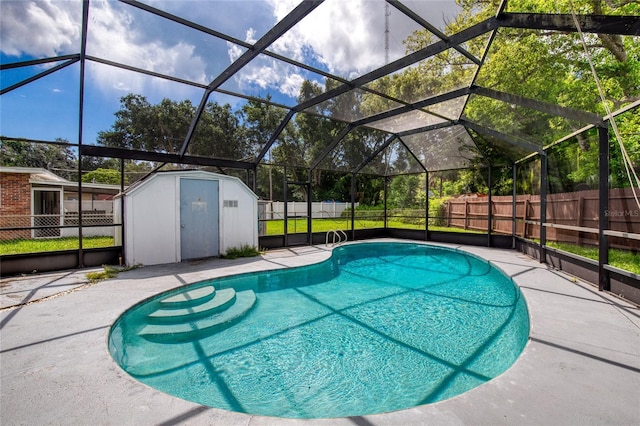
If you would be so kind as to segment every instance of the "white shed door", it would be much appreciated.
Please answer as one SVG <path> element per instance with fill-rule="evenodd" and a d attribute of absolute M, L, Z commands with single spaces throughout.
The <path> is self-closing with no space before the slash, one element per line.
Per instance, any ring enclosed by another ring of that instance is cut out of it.
<path fill-rule="evenodd" d="M 181 260 L 187 260 L 215 256 L 219 256 L 219 182 L 214 180 L 190 179 L 182 178 L 180 182 L 180 220 L 181 230 L 180 234 L 181 244 Z"/>

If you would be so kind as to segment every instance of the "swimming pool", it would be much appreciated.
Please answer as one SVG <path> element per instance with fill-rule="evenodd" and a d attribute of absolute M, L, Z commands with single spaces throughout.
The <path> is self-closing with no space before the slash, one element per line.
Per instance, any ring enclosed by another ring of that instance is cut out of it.
<path fill-rule="evenodd" d="M 364 415 L 398 410 L 450 398 L 484 383 L 508 369 L 520 354 L 529 336 L 528 313 L 522 295 L 510 279 L 487 262 L 464 252 L 421 244 L 395 243 L 361 243 L 337 247 L 328 261 L 304 267 L 239 275 L 206 281 L 158 295 L 129 309 L 112 327 L 108 347 L 115 361 L 131 376 L 161 391 L 201 404 L 244 413 L 293 418 L 327 418 Z"/>

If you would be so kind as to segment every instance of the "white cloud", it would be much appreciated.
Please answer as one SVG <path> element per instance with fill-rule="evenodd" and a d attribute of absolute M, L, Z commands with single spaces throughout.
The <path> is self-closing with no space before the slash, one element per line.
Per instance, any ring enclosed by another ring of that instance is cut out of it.
<path fill-rule="evenodd" d="M 114 82 L 112 88 L 118 91 L 123 92 L 132 92 L 132 87 L 124 82 L 123 79 L 118 79 L 118 80 Z M 101 73 L 99 71 L 95 73 L 98 75 Z"/>
<path fill-rule="evenodd" d="M 291 74 L 286 76 L 280 86 L 281 92 L 291 97 L 295 98 L 299 95 L 301 86 L 304 81 L 304 77 L 299 74 Z"/>
<path fill-rule="evenodd" d="M 38 57 L 47 57 L 80 52 L 79 43 L 81 32 L 81 3 L 73 2 L 58 2 L 50 0 L 36 1 L 2 1 L 0 20 L 0 37 L 2 41 L 0 47 L 5 54 L 12 56 L 18 56 L 22 54 Z"/>
<path fill-rule="evenodd" d="M 161 40 L 146 40 L 144 29 L 137 25 L 133 18 L 123 10 L 112 8 L 108 1 L 92 8 L 87 53 L 94 56 L 152 71 L 204 84 L 208 82 L 206 71 L 206 63 L 203 58 L 195 54 L 195 46 L 185 41 L 179 41 L 169 44 Z M 169 89 L 166 82 L 111 67 L 96 67 L 97 79 L 105 88 L 143 93 L 148 89 L 159 88 Z"/>
<path fill-rule="evenodd" d="M 257 40 L 256 37 L 256 32 L 253 28 L 249 28 L 246 32 L 246 34 L 245 41 L 254 45 Z"/>
<path fill-rule="evenodd" d="M 384 65 L 384 2 L 365 0 L 327 0 L 267 49 L 303 63 L 311 63 L 332 73 L 349 78 L 353 78 L 378 67 Z M 289 97 L 296 98 L 304 79 L 309 77 L 308 73 L 291 66 L 272 59 L 263 57 L 254 60 L 236 75 L 235 80 L 241 90 L 250 91 L 253 85 L 263 89 L 272 88 Z M 281 20 L 294 9 L 299 0 L 267 0 L 272 7 L 273 24 Z M 238 47 L 228 44 L 228 56 L 234 61 L 242 53 Z M 255 31 L 248 29 L 245 41 L 255 43 Z"/>
<path fill-rule="evenodd" d="M 273 89 L 289 97 L 296 98 L 304 79 L 299 73 L 293 72 L 285 64 L 273 59 L 262 57 L 258 57 L 246 66 L 235 76 L 235 80 L 240 90 L 251 92 L 251 87 L 256 86 L 263 90 L 266 89 Z M 232 62 L 236 60 L 244 53 L 245 50 L 234 44 L 227 42 L 227 50 L 229 58 Z M 256 40 L 256 33 L 253 28 L 249 28 L 246 32 L 245 41 L 249 43 L 255 44 Z"/>
<path fill-rule="evenodd" d="M 191 39 L 180 38 L 180 32 L 164 31 L 157 27 L 155 32 L 147 32 L 146 20 L 140 18 L 140 12 L 122 3 L 91 1 L 87 54 L 204 84 L 211 82 L 221 70 L 225 69 L 224 45 L 221 41 L 223 56 L 208 40 L 201 44 L 198 40 L 204 40 L 201 34 L 188 33 Z M 327 0 L 271 46 L 270 50 L 305 63 L 309 63 L 346 78 L 352 78 L 384 65 L 384 1 L 362 0 Z M 40 0 L 36 1 L 2 1 L 2 13 L 0 17 L 2 42 L 0 47 L 5 54 L 43 57 L 80 52 L 81 1 Z M 321 77 L 269 58 L 263 57 L 250 62 L 233 81 L 242 91 L 252 86 L 275 91 L 291 97 L 296 97 L 303 80 L 309 78 L 322 81 Z M 175 91 L 181 91 L 179 84 L 156 79 L 104 65 L 91 64 L 91 81 L 105 91 L 164 92 L 164 97 L 175 97 Z M 267 0 L 272 15 L 268 18 L 243 16 L 245 41 L 255 44 L 262 27 L 272 25 L 281 20 L 299 4 L 299 0 Z M 397 27 L 392 29 L 392 60 L 400 56 L 401 40 L 407 35 Z M 237 60 L 246 49 L 227 42 L 225 51 L 230 63 Z M 205 2 L 177 3 L 178 6 L 192 10 L 204 7 Z M 392 9 L 392 18 L 399 16 L 399 12 Z"/>
<path fill-rule="evenodd" d="M 231 62 L 235 62 L 244 52 L 244 50 L 239 46 L 230 42 L 227 42 L 227 50 L 229 58 Z"/>
<path fill-rule="evenodd" d="M 254 60 L 240 71 L 236 76 L 236 82 L 241 90 L 251 92 L 252 87 L 258 87 L 263 90 L 267 89 L 277 91 L 287 96 L 294 98 L 298 96 L 300 89 L 305 77 L 289 68 L 284 64 L 274 59 L 260 58 Z"/>
<path fill-rule="evenodd" d="M 303 63 L 311 63 L 332 73 L 347 78 L 354 78 L 383 65 L 385 60 L 384 43 L 384 2 L 367 0 L 327 0 L 267 49 Z M 235 77 L 241 89 L 248 89 L 253 85 L 263 88 L 273 88 L 283 94 L 293 98 L 297 97 L 303 81 L 310 75 L 291 66 L 270 59 L 262 58 L 253 61 Z M 267 0 L 272 8 L 274 25 L 292 11 L 299 2 L 298 0 Z M 389 55 L 394 59 L 402 55 L 402 43 L 396 43 L 391 47 L 395 50 Z M 230 45 L 229 56 L 233 59 L 238 57 L 237 47 Z M 250 29 L 247 33 L 247 41 L 254 43 L 253 34 Z"/>
<path fill-rule="evenodd" d="M 281 20 L 295 8 L 300 2 L 299 0 L 268 0 L 268 1 L 273 9 L 273 14 L 277 21 Z"/>
<path fill-rule="evenodd" d="M 376 68 L 384 64 L 384 2 L 375 2 L 368 0 L 327 0 L 276 42 L 270 49 L 299 61 L 308 61 L 307 52 L 312 52 L 315 60 L 326 65 L 329 72 L 351 78 Z M 275 18 L 281 20 L 288 9 L 280 0 L 269 0 L 273 4 Z"/>
<path fill-rule="evenodd" d="M 202 57 L 196 54 L 196 46 L 185 40 L 173 39 L 169 42 L 158 39 L 149 39 L 141 22 L 137 21 L 122 7 L 109 2 L 91 2 L 87 46 L 87 54 L 101 58 L 204 84 L 210 80 L 206 73 L 207 63 Z M 1 50 L 6 54 L 45 57 L 80 52 L 80 40 L 82 3 L 77 1 L 3 1 L 1 18 L 2 38 Z M 171 90 L 182 92 L 178 85 L 109 66 L 90 66 L 93 72 L 90 81 L 106 92 L 114 90 L 141 93 L 164 90 L 166 97 L 172 97 Z"/>

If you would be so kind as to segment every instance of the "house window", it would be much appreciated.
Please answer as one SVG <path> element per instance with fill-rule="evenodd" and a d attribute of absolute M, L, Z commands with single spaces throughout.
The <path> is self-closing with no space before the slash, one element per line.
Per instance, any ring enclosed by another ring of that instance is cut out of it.
<path fill-rule="evenodd" d="M 230 207 L 237 208 L 238 206 L 238 200 L 224 200 L 223 205 L 226 208 L 232 208 Z"/>

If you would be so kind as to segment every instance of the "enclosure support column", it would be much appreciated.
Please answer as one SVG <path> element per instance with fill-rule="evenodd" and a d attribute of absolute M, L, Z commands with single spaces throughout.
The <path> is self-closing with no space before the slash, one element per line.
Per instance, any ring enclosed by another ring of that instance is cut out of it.
<path fill-rule="evenodd" d="M 356 188 L 355 173 L 352 173 L 351 180 L 351 226 L 352 240 L 356 241 L 355 240 L 355 204 Z"/>
<path fill-rule="evenodd" d="M 78 217 L 78 268 L 84 267 L 83 240 L 83 225 L 82 202 L 83 195 L 82 188 L 82 153 L 81 155 L 83 140 L 83 124 L 85 73 L 86 57 L 87 33 L 88 23 L 89 5 L 88 0 L 83 2 L 83 13 L 81 41 L 79 87 L 79 100 L 78 135 L 78 143 L 79 147 L 78 154 L 78 196 L 79 200 Z"/>
<path fill-rule="evenodd" d="M 287 174 L 286 165 L 283 169 L 283 200 L 284 206 L 283 204 L 284 218 L 284 246 L 288 248 L 288 193 Z"/>
<path fill-rule="evenodd" d="M 488 223 L 487 232 L 487 247 L 491 247 L 492 245 L 491 241 L 492 225 L 492 169 L 490 164 L 488 167 L 488 202 L 487 209 L 488 207 L 487 216 Z"/>
<path fill-rule="evenodd" d="M 546 209 L 547 201 L 546 203 L 547 191 L 547 154 L 545 150 L 540 156 L 541 161 L 540 166 L 541 167 L 540 174 L 540 259 L 540 263 L 546 263 L 546 229 L 545 225 L 546 221 Z"/>
<path fill-rule="evenodd" d="M 125 228 L 124 224 L 125 218 L 125 208 L 124 204 L 125 200 L 124 194 L 125 186 L 125 167 L 124 160 L 122 157 L 120 160 L 120 182 L 121 180 L 120 189 L 120 217 L 121 249 L 121 256 L 119 264 L 122 266 L 126 263 L 125 248 Z"/>
<path fill-rule="evenodd" d="M 308 241 L 309 245 L 313 245 L 312 220 L 312 171 L 313 170 L 309 169 L 308 177 L 307 200 L 307 219 L 308 237 Z"/>
<path fill-rule="evenodd" d="M 425 241 L 429 241 L 429 201 L 430 203 L 429 194 L 429 172 L 425 170 Z"/>
<path fill-rule="evenodd" d="M 515 161 L 512 166 L 512 248 L 515 249 L 516 247 L 516 238 L 517 226 L 516 222 L 517 214 L 516 216 L 517 206 L 517 187 L 516 183 L 517 175 L 517 166 Z"/>
<path fill-rule="evenodd" d="M 252 186 L 253 192 L 257 194 L 257 165 L 254 165 L 253 169 Z"/>
<path fill-rule="evenodd" d="M 82 180 L 82 155 L 79 150 L 78 155 L 78 268 L 84 268 L 83 238 L 83 222 L 82 203 L 83 199 Z M 64 212 L 60 212 L 61 215 L 64 215 Z"/>
<path fill-rule="evenodd" d="M 599 240 L 598 244 L 599 252 L 598 270 L 599 282 L 599 291 L 610 291 L 610 280 L 609 273 L 605 268 L 609 261 L 609 241 L 608 236 L 603 233 L 609 229 L 609 219 L 608 215 L 609 201 L 609 161 L 610 157 L 609 146 L 609 132 L 608 125 L 598 128 L 599 142 Z"/>
<path fill-rule="evenodd" d="M 384 220 L 384 228 L 386 231 L 388 225 L 387 220 L 387 199 L 388 185 L 388 181 L 389 177 L 385 175 L 384 180 L 384 196 L 383 200 L 384 214 L 383 216 Z"/>

